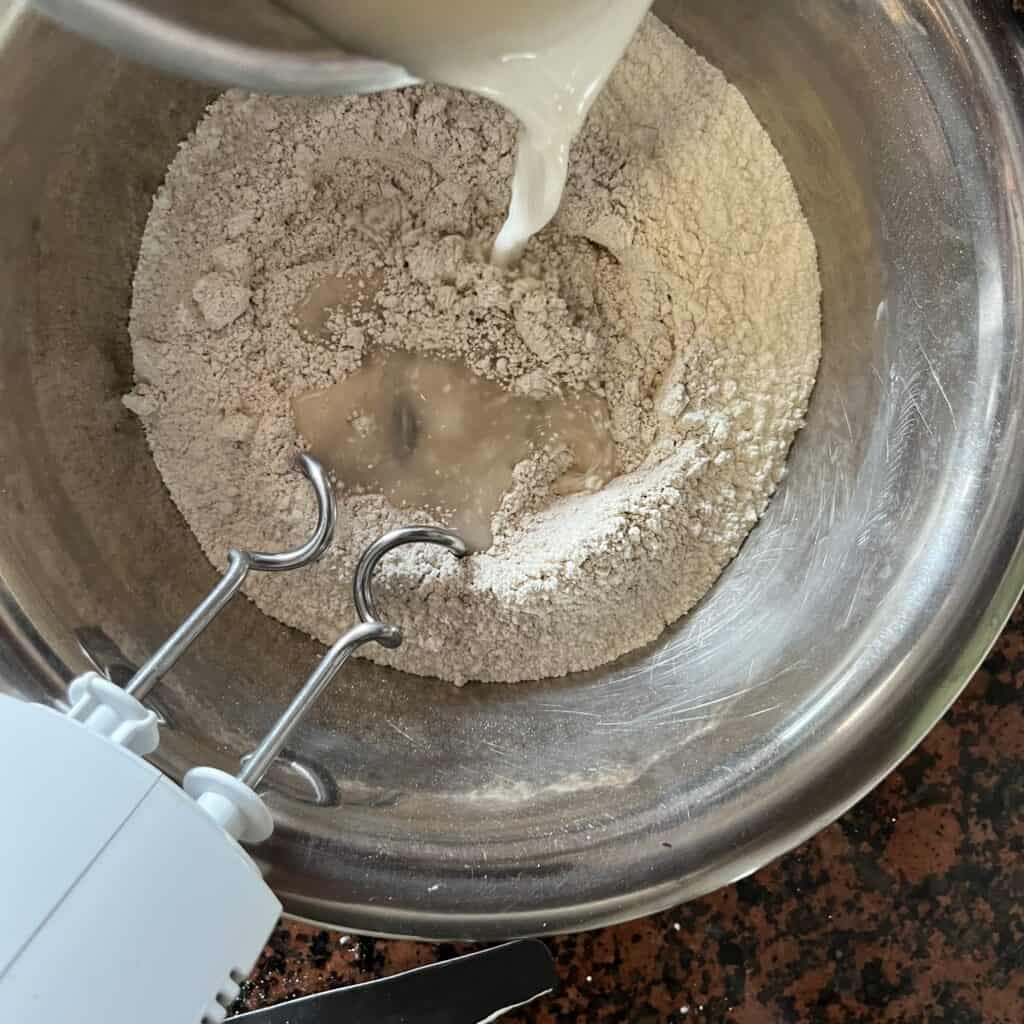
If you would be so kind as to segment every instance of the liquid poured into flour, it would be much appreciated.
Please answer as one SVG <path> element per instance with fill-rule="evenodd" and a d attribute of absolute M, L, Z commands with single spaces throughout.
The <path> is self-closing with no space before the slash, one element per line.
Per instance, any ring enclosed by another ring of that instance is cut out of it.
<path fill-rule="evenodd" d="M 531 236 L 545 226 L 558 210 L 566 179 L 570 147 L 591 106 L 651 4 L 651 0 L 519 0 L 497 4 L 494 0 L 389 0 L 369 4 L 362 0 L 286 0 L 286 5 L 350 49 L 401 65 L 422 80 L 462 88 L 494 100 L 518 117 L 521 125 L 509 212 L 492 248 L 492 261 L 504 267 L 516 263 Z"/>
<path fill-rule="evenodd" d="M 492 545 L 491 520 L 512 485 L 515 466 L 541 448 L 563 459 L 564 470 L 551 488 L 560 495 L 597 490 L 615 475 L 615 450 L 609 431 L 608 410 L 603 400 L 591 394 L 568 400 L 540 400 L 514 395 L 458 363 L 401 351 L 373 354 L 360 369 L 327 388 L 297 396 L 292 403 L 297 429 L 312 451 L 346 491 L 383 494 L 397 507 L 424 507 L 438 512 L 477 551 Z"/>
<path fill-rule="evenodd" d="M 326 341 L 330 341 L 329 322 L 335 311 L 340 310 L 347 314 L 367 309 L 375 306 L 383 275 L 379 272 L 367 271 L 357 275 L 329 275 L 319 279 L 292 311 L 292 323 L 305 336 L 320 336 Z"/>

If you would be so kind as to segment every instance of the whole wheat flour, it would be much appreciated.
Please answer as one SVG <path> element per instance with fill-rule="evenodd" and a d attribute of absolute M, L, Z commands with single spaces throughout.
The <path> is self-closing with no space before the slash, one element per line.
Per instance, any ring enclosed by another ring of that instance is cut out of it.
<path fill-rule="evenodd" d="M 486 253 L 507 207 L 516 125 L 499 108 L 480 98 L 433 86 L 351 98 L 281 99 L 229 92 L 215 102 L 172 164 L 152 207 L 136 271 L 131 326 L 137 384 L 124 402 L 139 415 L 167 487 L 211 560 L 221 565 L 231 544 L 272 550 L 304 540 L 316 515 L 310 491 L 292 464 L 301 446 L 290 411 L 290 398 L 350 374 L 370 350 L 403 348 L 458 360 L 514 392 L 545 397 L 586 393 L 603 396 L 609 410 L 619 474 L 598 492 L 561 496 L 551 490 L 567 464 L 545 452 L 523 462 L 493 522 L 494 546 L 460 563 L 430 546 L 405 547 L 380 566 L 375 587 L 384 615 L 403 626 L 407 640 L 397 651 L 363 647 L 364 655 L 414 673 L 454 680 L 522 681 L 596 667 L 651 640 L 700 600 L 738 550 L 781 478 L 789 445 L 803 418 L 820 353 L 819 286 L 814 245 L 785 166 L 739 92 L 660 23 L 649 16 L 599 99 L 574 147 L 565 199 L 555 222 L 533 239 L 520 266 L 510 271 L 487 265 Z M 333 549 L 318 565 L 290 575 L 253 574 L 245 590 L 263 611 L 330 644 L 351 623 L 350 578 L 359 552 L 383 530 L 432 517 L 427 510 L 394 509 L 382 496 L 348 494 L 339 480 L 339 521 Z"/>

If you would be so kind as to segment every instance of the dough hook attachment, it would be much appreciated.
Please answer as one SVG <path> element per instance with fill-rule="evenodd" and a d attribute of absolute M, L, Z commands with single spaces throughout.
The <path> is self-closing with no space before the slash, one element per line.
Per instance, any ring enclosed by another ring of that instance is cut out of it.
<path fill-rule="evenodd" d="M 282 572 L 301 568 L 319 559 L 332 542 L 336 523 L 336 502 L 332 488 L 321 465 L 309 455 L 301 454 L 297 463 L 314 490 L 318 508 L 317 522 L 313 534 L 302 546 L 290 551 L 272 554 L 231 548 L 228 555 L 229 565 L 221 579 L 203 600 L 165 642 L 141 667 L 124 688 L 127 693 L 139 700 L 143 699 L 227 604 L 241 587 L 251 570 L 266 572 Z"/>
<path fill-rule="evenodd" d="M 95 672 L 87 672 L 73 679 L 68 688 L 70 707 L 68 717 L 142 755 L 153 753 L 159 742 L 156 713 L 140 703 L 240 589 L 250 571 L 281 572 L 303 567 L 320 558 L 332 542 L 336 521 L 336 505 L 333 491 L 324 470 L 316 460 L 304 454 L 299 457 L 298 465 L 313 487 L 318 507 L 317 522 L 311 537 L 297 549 L 274 554 L 236 549 L 229 550 L 228 567 L 220 580 L 171 635 L 134 674 L 123 689 Z"/>
<path fill-rule="evenodd" d="M 371 585 L 374 571 L 385 555 L 399 546 L 417 543 L 428 543 L 442 546 L 461 559 L 469 553 L 468 546 L 459 535 L 448 529 L 426 526 L 414 526 L 394 530 L 380 537 L 365 549 L 357 564 L 353 581 L 353 599 L 360 621 L 339 638 L 310 675 L 299 692 L 253 753 L 246 757 L 237 779 L 252 788 L 257 786 L 284 745 L 292 730 L 354 652 L 365 643 L 376 642 L 387 648 L 395 649 L 403 642 L 400 627 L 382 621 L 376 609 Z"/>
<path fill-rule="evenodd" d="M 375 610 L 371 586 L 373 571 L 382 558 L 394 548 L 410 543 L 433 543 L 444 547 L 460 558 L 469 553 L 468 545 L 456 534 L 444 528 L 417 526 L 395 530 L 381 537 L 367 548 L 361 556 L 354 575 L 353 596 L 360 621 L 339 638 L 308 677 L 300 690 L 254 751 L 242 759 L 240 771 L 234 776 L 213 767 L 194 767 L 183 777 L 182 788 L 213 818 L 233 836 L 247 842 L 260 842 L 272 833 L 273 821 L 256 788 L 307 711 L 358 648 L 371 641 L 392 649 L 402 642 L 401 629 L 381 621 Z"/>

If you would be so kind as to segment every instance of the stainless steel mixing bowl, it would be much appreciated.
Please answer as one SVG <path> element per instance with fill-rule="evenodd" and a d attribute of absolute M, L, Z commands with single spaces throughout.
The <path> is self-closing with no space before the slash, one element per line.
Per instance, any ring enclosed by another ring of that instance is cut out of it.
<path fill-rule="evenodd" d="M 270 782 L 278 833 L 255 852 L 290 911 L 373 933 L 482 938 L 592 926 L 659 909 L 741 877 L 819 829 L 864 793 L 920 739 L 958 693 L 1001 627 L 1024 582 L 1024 402 L 1022 296 L 1024 150 L 1021 39 L 1002 0 L 682 0 L 658 5 L 659 14 L 741 86 L 789 164 L 820 247 L 826 347 L 808 424 L 793 449 L 789 476 L 742 552 L 698 610 L 651 646 L 605 670 L 537 684 L 450 686 L 358 664 L 346 669 Z M 69 674 L 96 662 L 117 678 L 154 649 L 211 583 L 213 573 L 161 485 L 137 422 L 118 401 L 132 380 L 125 325 L 132 269 L 150 197 L 211 91 L 134 66 L 24 13 L 0 27 L 0 686 L 30 699 L 59 701 Z M 233 769 L 314 664 L 320 648 L 239 601 L 154 695 L 166 722 L 159 763 L 176 777 L 196 761 Z"/>

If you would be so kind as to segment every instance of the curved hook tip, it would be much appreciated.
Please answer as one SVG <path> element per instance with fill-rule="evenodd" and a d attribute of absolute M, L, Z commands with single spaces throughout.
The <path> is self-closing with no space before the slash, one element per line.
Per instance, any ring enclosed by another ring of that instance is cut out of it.
<path fill-rule="evenodd" d="M 459 535 L 453 533 L 452 539 L 448 548 L 451 553 L 460 559 L 465 558 L 474 552 L 465 540 Z"/>
<path fill-rule="evenodd" d="M 381 622 L 375 606 L 371 587 L 372 575 L 378 564 L 387 553 L 398 547 L 415 543 L 426 543 L 441 546 L 460 559 L 471 553 L 469 547 L 460 535 L 450 529 L 428 526 L 415 526 L 393 530 L 378 538 L 365 549 L 357 564 L 353 582 L 353 597 L 360 619 L 364 622 Z M 401 631 L 394 642 L 377 641 L 389 647 L 397 647 L 401 642 Z"/>
<path fill-rule="evenodd" d="M 304 473 L 308 479 L 313 480 L 316 475 L 323 472 L 321 464 L 307 452 L 300 452 L 295 459 L 295 467 Z"/>
<path fill-rule="evenodd" d="M 395 649 L 401 646 L 404 638 L 401 628 L 396 625 L 388 624 L 382 624 L 387 630 L 375 638 L 377 643 L 386 648 L 391 649 Z"/>
<path fill-rule="evenodd" d="M 296 464 L 309 482 L 314 492 L 317 506 L 317 522 L 312 536 L 300 547 L 291 551 L 273 554 L 258 552 L 248 552 L 250 567 L 258 571 L 277 572 L 292 570 L 309 564 L 321 558 L 332 542 L 337 518 L 337 506 L 333 489 L 325 471 L 318 461 L 306 453 L 302 453 L 297 457 Z"/>

